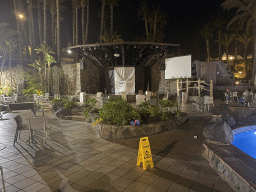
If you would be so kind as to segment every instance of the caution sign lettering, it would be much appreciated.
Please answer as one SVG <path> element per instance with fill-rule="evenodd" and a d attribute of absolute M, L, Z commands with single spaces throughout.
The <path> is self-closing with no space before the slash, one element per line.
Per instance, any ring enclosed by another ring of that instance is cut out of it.
<path fill-rule="evenodd" d="M 146 168 L 149 164 L 150 165 L 152 169 L 154 166 L 152 159 L 152 156 L 149 142 L 148 137 L 142 137 L 144 138 L 140 138 L 139 148 L 138 153 L 137 162 L 137 166 L 140 166 L 141 162 L 143 165 L 143 170 L 146 170 Z"/>

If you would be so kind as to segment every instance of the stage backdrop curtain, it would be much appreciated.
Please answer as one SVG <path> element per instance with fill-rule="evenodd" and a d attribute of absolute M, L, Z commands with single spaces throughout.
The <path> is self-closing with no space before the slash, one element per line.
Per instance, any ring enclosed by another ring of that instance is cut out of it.
<path fill-rule="evenodd" d="M 115 86 L 115 94 L 120 94 L 123 92 L 125 92 L 129 94 L 134 94 L 135 92 L 135 68 L 133 67 L 116 67 L 114 68 Z"/>

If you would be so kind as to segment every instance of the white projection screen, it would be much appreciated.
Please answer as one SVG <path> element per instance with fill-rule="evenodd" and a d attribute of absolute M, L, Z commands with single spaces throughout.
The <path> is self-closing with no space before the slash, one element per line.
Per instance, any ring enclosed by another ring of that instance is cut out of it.
<path fill-rule="evenodd" d="M 135 92 L 135 68 L 133 67 L 114 67 L 114 72 L 115 90 L 115 94 L 122 94 L 122 92 L 126 92 L 128 94 L 134 94 Z"/>
<path fill-rule="evenodd" d="M 182 78 L 191 78 L 191 55 L 186 55 L 188 56 L 183 56 L 170 58 L 166 58 L 165 61 L 165 79 Z"/>

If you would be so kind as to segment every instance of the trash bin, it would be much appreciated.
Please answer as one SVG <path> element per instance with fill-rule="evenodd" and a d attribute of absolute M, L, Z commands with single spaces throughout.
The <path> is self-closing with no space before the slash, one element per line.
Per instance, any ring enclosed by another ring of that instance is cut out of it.
<path fill-rule="evenodd" d="M 188 99 L 188 92 L 182 92 L 182 103 L 186 103 Z"/>

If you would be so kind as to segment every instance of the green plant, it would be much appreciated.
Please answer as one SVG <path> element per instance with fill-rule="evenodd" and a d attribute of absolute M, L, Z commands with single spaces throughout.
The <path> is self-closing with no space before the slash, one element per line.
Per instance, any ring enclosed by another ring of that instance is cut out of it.
<path fill-rule="evenodd" d="M 38 80 L 27 73 L 24 74 L 26 81 L 27 79 L 27 88 L 23 89 L 23 92 L 26 96 L 33 97 L 33 94 L 43 93 L 42 91 L 42 87 L 40 83 L 38 83 Z"/>
<path fill-rule="evenodd" d="M 112 99 L 107 103 L 105 103 L 99 112 L 99 117 L 97 118 L 98 122 L 102 122 L 106 124 L 116 125 L 121 126 L 128 125 L 131 119 L 139 119 L 140 121 L 140 116 L 137 110 L 130 105 L 127 101 L 122 99 L 123 98 L 114 98 L 116 99 Z"/>
<path fill-rule="evenodd" d="M 78 102 L 67 100 L 64 105 L 64 108 L 67 109 L 71 109 L 71 110 L 79 105 L 76 103 Z"/>
<path fill-rule="evenodd" d="M 159 115 L 160 114 L 159 111 L 159 106 L 155 105 L 152 105 L 149 109 L 150 118 L 151 117 L 155 117 Z"/>
<path fill-rule="evenodd" d="M 94 110 L 95 110 L 96 105 L 97 101 L 95 98 L 89 98 L 84 104 L 84 108 L 85 106 L 83 113 L 85 117 L 86 118 L 90 117 L 90 113 Z"/>
<path fill-rule="evenodd" d="M 175 113 L 177 116 L 180 116 L 182 112 L 180 110 L 176 110 Z"/>
<path fill-rule="evenodd" d="M 55 98 L 51 100 L 51 102 L 56 104 L 60 102 L 62 100 L 59 98 Z"/>
<path fill-rule="evenodd" d="M 166 121 L 167 120 L 175 118 L 174 117 L 172 113 L 170 112 L 161 112 L 161 120 Z"/>
<path fill-rule="evenodd" d="M 9 87 L 8 90 L 7 96 L 12 96 L 14 94 L 15 90 L 11 87 Z"/>

